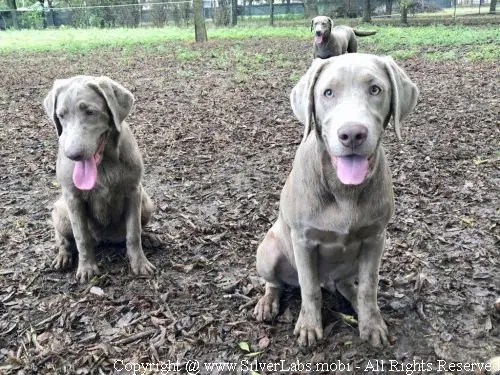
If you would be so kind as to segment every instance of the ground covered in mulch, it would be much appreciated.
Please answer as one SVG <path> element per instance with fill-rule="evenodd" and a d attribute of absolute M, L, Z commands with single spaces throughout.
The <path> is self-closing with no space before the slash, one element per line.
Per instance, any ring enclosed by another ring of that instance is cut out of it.
<path fill-rule="evenodd" d="M 231 373 L 227 370 L 206 370 L 203 363 L 226 361 L 256 363 L 326 363 L 350 365 L 351 372 L 332 367 L 330 373 L 405 373 L 385 366 L 384 372 L 364 371 L 368 360 L 396 360 L 398 364 L 431 363 L 435 368 L 425 373 L 438 373 L 437 361 L 482 362 L 499 353 L 500 317 L 493 304 L 499 294 L 499 171 L 498 66 L 497 62 L 429 61 L 417 57 L 399 62 L 421 89 L 421 97 L 414 113 L 404 122 L 404 142 L 398 142 L 391 128 L 384 141 L 392 169 L 396 199 L 396 214 L 388 229 L 388 240 L 380 274 L 379 305 L 395 342 L 381 351 L 361 342 L 347 303 L 324 291 L 323 315 L 326 339 L 314 349 L 301 349 L 294 343 L 293 328 L 300 309 L 300 293 L 291 289 L 284 294 L 281 313 L 273 324 L 259 324 L 251 317 L 254 305 L 264 289 L 255 269 L 255 249 L 277 216 L 279 196 L 303 131 L 293 116 L 287 95 L 311 60 L 311 42 L 280 39 L 210 42 L 203 46 L 169 43 L 157 47 L 101 50 L 86 54 L 48 53 L 0 56 L 0 342 L 0 373 L 44 374 L 129 373 L 122 369 L 125 363 L 170 363 L 169 373 L 195 373 L 192 360 L 201 361 L 201 373 Z M 148 229 L 159 241 L 146 243 L 145 252 L 158 271 L 154 278 L 132 278 L 123 246 L 99 248 L 98 259 L 102 274 L 93 284 L 79 285 L 74 280 L 75 269 L 57 273 L 49 266 L 55 253 L 53 232 L 48 222 L 51 205 L 60 192 L 55 178 L 56 132 L 46 117 L 41 104 L 54 79 L 78 74 L 109 75 L 131 90 L 137 101 L 129 120 L 145 161 L 145 187 L 154 199 L 157 208 Z"/>

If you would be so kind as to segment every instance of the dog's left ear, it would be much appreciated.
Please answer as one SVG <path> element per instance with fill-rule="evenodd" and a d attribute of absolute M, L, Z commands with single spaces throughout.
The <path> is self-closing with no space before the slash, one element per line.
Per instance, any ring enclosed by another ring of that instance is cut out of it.
<path fill-rule="evenodd" d="M 131 111 L 134 101 L 134 97 L 132 93 L 117 82 L 105 76 L 100 76 L 88 82 L 88 85 L 102 95 L 106 102 L 111 114 L 115 128 L 119 133 L 121 130 L 121 124 Z"/>
<path fill-rule="evenodd" d="M 290 97 L 291 107 L 296 117 L 305 127 L 302 142 L 304 142 L 311 131 L 315 115 L 314 100 L 314 90 L 316 82 L 321 73 L 326 65 L 330 62 L 332 58 L 328 59 L 315 58 L 313 61 L 307 72 L 302 77 L 292 90 Z"/>
<path fill-rule="evenodd" d="M 327 17 L 329 23 L 330 31 L 333 27 L 333 20 L 329 17 Z"/>
<path fill-rule="evenodd" d="M 392 57 L 387 56 L 383 58 L 386 71 L 390 79 L 392 92 L 391 103 L 391 112 L 397 137 L 401 141 L 401 121 L 414 109 L 419 95 L 419 91 L 417 87 L 410 79 L 404 71 L 395 62 Z"/>

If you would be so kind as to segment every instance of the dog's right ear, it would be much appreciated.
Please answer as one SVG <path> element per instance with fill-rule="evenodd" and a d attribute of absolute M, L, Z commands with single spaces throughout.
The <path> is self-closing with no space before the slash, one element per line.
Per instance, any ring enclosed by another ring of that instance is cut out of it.
<path fill-rule="evenodd" d="M 331 60 L 331 58 L 325 59 L 316 58 L 313 61 L 307 72 L 302 77 L 292 90 L 290 97 L 291 107 L 296 117 L 305 127 L 302 142 L 304 142 L 311 131 L 315 115 L 314 102 L 314 90 L 317 80 L 324 68 Z"/>
<path fill-rule="evenodd" d="M 48 116 L 52 121 L 56 128 L 58 136 L 62 135 L 62 127 L 56 112 L 57 101 L 57 97 L 62 90 L 63 86 L 69 81 L 66 79 L 59 79 L 55 80 L 52 88 L 45 98 L 43 102 L 45 110 Z"/>
<path fill-rule="evenodd" d="M 310 31 L 312 32 L 314 23 L 314 17 L 311 21 Z"/>

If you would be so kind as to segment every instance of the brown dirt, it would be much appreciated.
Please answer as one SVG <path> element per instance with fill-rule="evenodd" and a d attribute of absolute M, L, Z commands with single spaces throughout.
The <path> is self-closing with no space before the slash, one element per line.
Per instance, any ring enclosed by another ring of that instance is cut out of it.
<path fill-rule="evenodd" d="M 121 50 L 100 50 L 80 55 L 57 53 L 0 56 L 0 215 L 0 373 L 44 374 L 111 373 L 116 360 L 127 362 L 178 362 L 185 366 L 188 360 L 217 361 L 302 362 L 341 362 L 361 367 L 350 373 L 361 374 L 368 360 L 424 361 L 436 365 L 438 359 L 453 361 L 484 361 L 499 352 L 500 315 L 492 306 L 499 293 L 499 178 L 498 67 L 496 63 L 432 62 L 416 58 L 400 62 L 421 89 L 421 98 L 415 111 L 404 124 L 404 140 L 400 144 L 389 130 L 384 143 L 391 163 L 396 195 L 396 214 L 388 230 L 389 239 L 380 273 L 379 304 L 396 342 L 391 347 L 378 351 L 359 341 L 357 328 L 341 319 L 335 310 L 350 313 L 345 303 L 325 292 L 323 312 L 327 338 L 315 349 L 301 350 L 294 344 L 293 329 L 300 307 L 300 294 L 292 290 L 284 294 L 281 314 L 273 324 L 257 324 L 251 317 L 254 304 L 264 290 L 254 268 L 256 247 L 277 215 L 279 195 L 301 136 L 301 127 L 293 117 L 288 98 L 291 87 L 310 61 L 310 42 L 277 39 L 209 43 L 204 46 L 169 43 L 156 47 Z M 56 134 L 40 105 L 55 78 L 81 74 L 108 75 L 133 90 L 137 103 L 129 120 L 145 158 L 145 184 L 158 206 L 148 230 L 162 241 L 146 247 L 145 252 L 160 271 L 152 280 L 131 277 L 123 247 L 100 249 L 98 259 L 103 274 L 95 284 L 105 295 L 92 294 L 90 285 L 78 285 L 74 280 L 74 268 L 65 272 L 51 271 L 50 262 L 55 253 L 53 234 L 48 222 L 50 207 L 60 192 L 55 180 Z M 239 343 L 247 342 L 252 352 L 263 351 L 259 356 L 246 357 Z M 200 58 L 181 57 L 179 48 L 200 53 Z M 226 371 L 204 371 L 200 373 L 230 373 Z"/>

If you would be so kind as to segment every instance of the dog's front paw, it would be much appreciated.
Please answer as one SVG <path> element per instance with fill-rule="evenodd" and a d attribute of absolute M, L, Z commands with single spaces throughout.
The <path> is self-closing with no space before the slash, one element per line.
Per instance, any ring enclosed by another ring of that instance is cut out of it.
<path fill-rule="evenodd" d="M 261 297 L 255 307 L 254 312 L 255 319 L 259 322 L 266 321 L 272 321 L 277 315 L 279 311 L 279 299 L 280 297 L 278 292 L 271 289 L 272 290 L 266 290 L 265 296 Z"/>
<path fill-rule="evenodd" d="M 310 312 L 304 312 L 304 309 L 302 308 L 298 319 L 295 327 L 294 334 L 298 336 L 297 340 L 300 346 L 314 346 L 318 341 L 323 339 L 323 331 L 321 319 L 321 313 L 319 312 L 314 313 Z"/>
<path fill-rule="evenodd" d="M 143 255 L 139 257 L 130 261 L 131 268 L 134 275 L 145 276 L 149 276 L 154 274 L 156 269 L 156 267 L 150 263 L 146 257 L 146 256 Z"/>
<path fill-rule="evenodd" d="M 85 283 L 91 280 L 94 276 L 99 274 L 99 269 L 97 265 L 97 263 L 93 262 L 86 261 L 86 262 L 79 261 L 78 267 L 76 273 L 76 279 L 81 283 Z"/>
<path fill-rule="evenodd" d="M 371 345 L 375 347 L 379 347 L 382 345 L 386 346 L 389 342 L 388 337 L 388 329 L 386 324 L 383 320 L 379 312 L 377 312 L 367 319 L 360 319 L 359 324 L 360 336 L 362 340 L 368 341 Z"/>
<path fill-rule="evenodd" d="M 60 249 L 58 253 L 52 262 L 52 267 L 57 270 L 65 269 L 66 268 L 71 264 L 72 260 L 72 253 L 69 251 L 65 249 Z"/>

